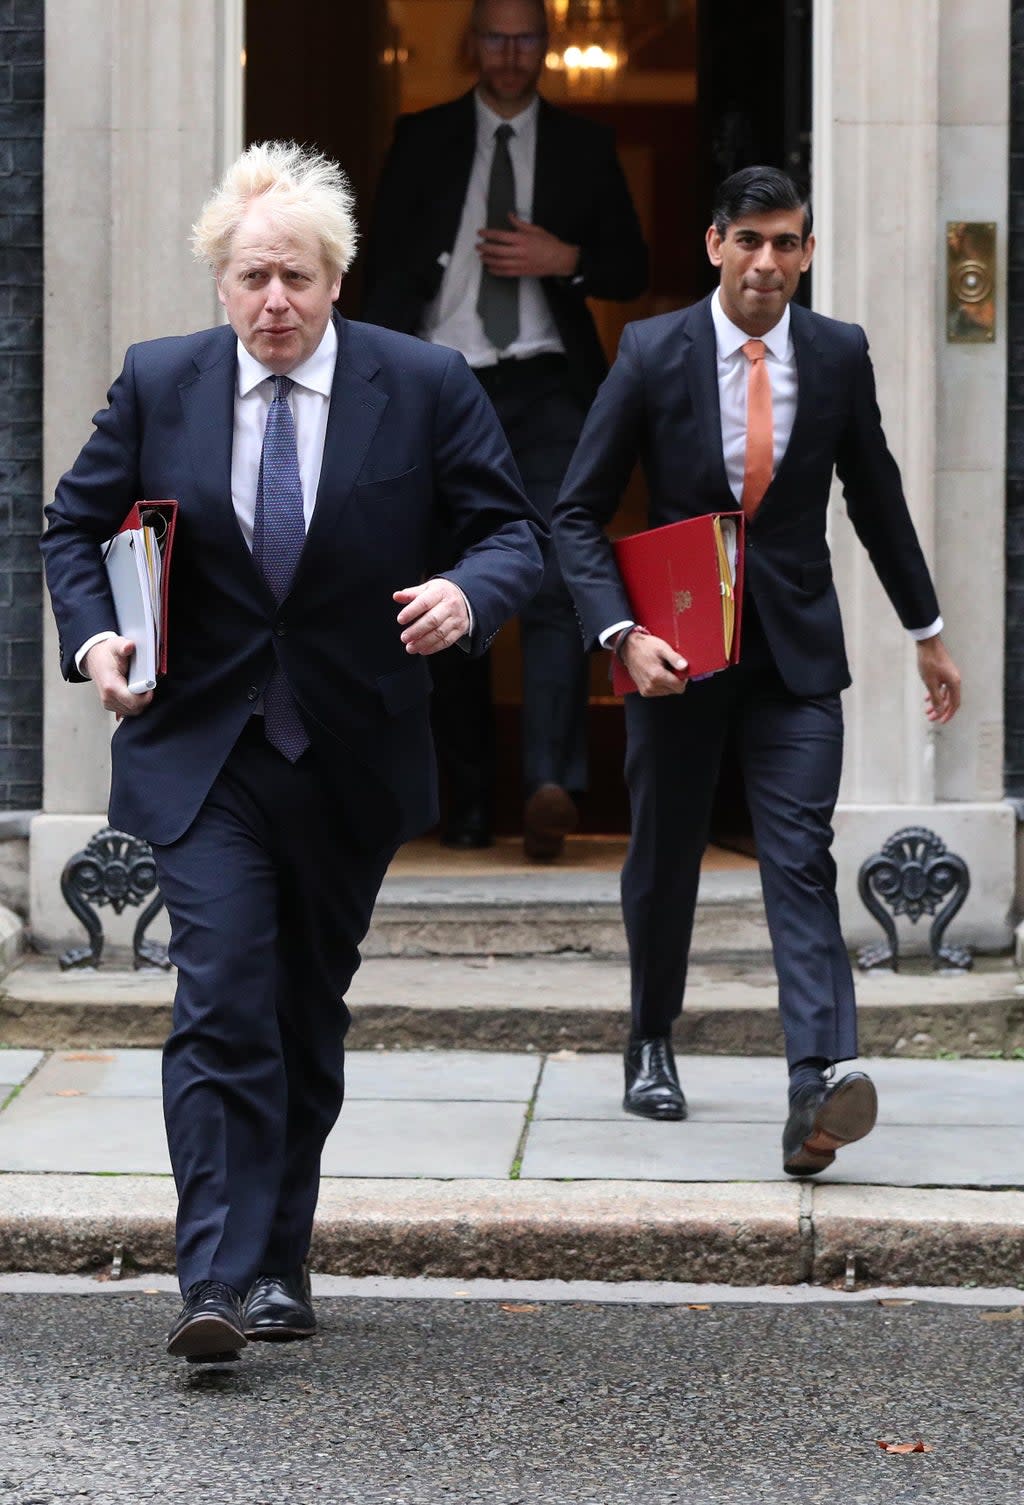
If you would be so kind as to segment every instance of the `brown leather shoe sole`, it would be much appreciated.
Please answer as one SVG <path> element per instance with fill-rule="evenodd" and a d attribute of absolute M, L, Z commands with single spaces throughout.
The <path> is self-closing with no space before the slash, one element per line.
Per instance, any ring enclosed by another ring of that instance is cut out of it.
<path fill-rule="evenodd" d="M 864 1137 L 874 1128 L 877 1118 L 877 1094 L 874 1085 L 867 1077 L 858 1076 L 846 1086 L 841 1085 L 819 1108 L 810 1133 L 784 1167 L 787 1173 L 810 1174 L 826 1169 L 833 1163 L 838 1150 Z"/>
<path fill-rule="evenodd" d="M 534 861 L 549 862 L 558 858 L 562 853 L 566 836 L 576 829 L 580 815 L 572 798 L 561 786 L 552 783 L 541 785 L 527 800 L 524 810 L 524 852 L 527 858 Z"/>

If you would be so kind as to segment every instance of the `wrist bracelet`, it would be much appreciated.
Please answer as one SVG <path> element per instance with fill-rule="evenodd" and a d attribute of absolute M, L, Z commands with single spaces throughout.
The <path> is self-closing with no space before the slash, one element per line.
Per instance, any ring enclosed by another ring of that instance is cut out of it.
<path fill-rule="evenodd" d="M 651 635 L 648 629 L 639 624 L 634 623 L 624 629 L 619 635 L 612 650 L 622 663 L 623 661 L 622 650 L 627 639 L 634 633 L 645 637 Z"/>

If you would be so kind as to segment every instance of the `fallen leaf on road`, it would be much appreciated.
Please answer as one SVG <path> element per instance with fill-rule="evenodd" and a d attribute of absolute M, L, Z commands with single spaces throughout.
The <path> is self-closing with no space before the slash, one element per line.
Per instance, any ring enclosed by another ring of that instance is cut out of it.
<path fill-rule="evenodd" d="M 144 1288 L 143 1294 L 161 1294 L 159 1288 Z"/>
<path fill-rule="evenodd" d="M 507 1313 L 514 1314 L 534 1314 L 538 1312 L 540 1308 L 537 1304 L 521 1303 L 501 1303 L 501 1310 Z"/>
<path fill-rule="evenodd" d="M 110 1054 L 87 1052 L 78 1052 L 62 1054 L 61 1060 L 71 1062 L 112 1062 L 116 1060 L 116 1055 Z"/>
<path fill-rule="evenodd" d="M 70 1097 L 74 1097 L 83 1095 L 82 1091 L 78 1089 L 62 1089 L 57 1091 L 54 1095 L 65 1098 Z"/>
<path fill-rule="evenodd" d="M 933 1451 L 932 1446 L 924 1443 L 920 1439 L 912 1443 L 892 1443 L 882 1440 L 877 1441 L 877 1446 L 888 1453 L 902 1454 L 919 1453 L 925 1453 Z"/>
<path fill-rule="evenodd" d="M 981 1320 L 993 1322 L 1013 1321 L 1017 1322 L 1024 1321 L 1024 1307 L 1016 1307 L 1014 1308 L 979 1312 Z"/>
<path fill-rule="evenodd" d="M 698 1303 L 686 1303 L 686 1309 L 692 1311 L 709 1311 L 713 1309 L 712 1304 Z"/>
<path fill-rule="evenodd" d="M 880 1298 L 878 1303 L 881 1307 L 894 1308 L 915 1305 L 915 1300 L 908 1298 Z"/>

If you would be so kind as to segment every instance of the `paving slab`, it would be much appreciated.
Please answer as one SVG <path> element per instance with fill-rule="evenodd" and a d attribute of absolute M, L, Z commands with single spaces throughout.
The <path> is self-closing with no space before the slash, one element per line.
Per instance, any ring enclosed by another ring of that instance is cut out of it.
<path fill-rule="evenodd" d="M 37 1067 L 43 1056 L 43 1052 L 36 1050 L 0 1050 L 0 1108 L 12 1091 L 23 1083 Z"/>
<path fill-rule="evenodd" d="M 361 1100 L 481 1103 L 500 1102 L 529 1103 L 542 1067 L 538 1055 L 466 1051 L 349 1051 L 346 1056 L 346 1104 Z"/>
<path fill-rule="evenodd" d="M 327 1177 L 459 1178 L 463 1177 L 509 1179 L 525 1123 L 526 1102 L 378 1102 L 349 1101 L 327 1142 L 322 1159 L 322 1174 Z"/>
<path fill-rule="evenodd" d="M 557 1179 L 561 1177 L 647 1181 L 717 1182 L 725 1180 L 761 1182 L 788 1181 L 781 1167 L 781 1120 L 774 1124 L 710 1122 L 692 1119 L 678 1125 L 595 1120 L 539 1120 L 531 1129 L 522 1162 L 522 1179 Z M 1005 1128 L 904 1127 L 880 1124 L 868 1139 L 845 1148 L 827 1174 L 830 1184 L 959 1187 L 1024 1187 L 1024 1135 L 1009 1143 Z"/>
<path fill-rule="evenodd" d="M 869 1059 L 844 1063 L 838 1071 L 867 1070 L 879 1091 L 879 1121 L 881 1125 L 936 1125 L 971 1127 L 1024 1126 L 1024 1061 L 941 1061 Z M 784 1063 L 777 1058 L 688 1056 L 676 1053 L 676 1062 L 689 1108 L 689 1122 L 779 1123 L 785 1112 L 786 1080 Z M 623 1070 L 621 1056 L 565 1053 L 550 1056 L 546 1062 L 534 1110 L 534 1120 L 561 1119 L 622 1121 Z"/>
<path fill-rule="evenodd" d="M 64 1172 L 102 1174 L 170 1174 L 160 1100 L 153 1098 L 110 1097 L 59 1097 L 23 1092 L 0 1116 L 0 1172 Z"/>

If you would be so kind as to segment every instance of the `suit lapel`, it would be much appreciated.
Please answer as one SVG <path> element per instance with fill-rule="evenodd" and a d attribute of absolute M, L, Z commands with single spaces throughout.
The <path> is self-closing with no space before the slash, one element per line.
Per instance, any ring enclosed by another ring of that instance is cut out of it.
<path fill-rule="evenodd" d="M 717 358 L 717 345 L 709 297 L 693 309 L 687 322 L 690 345 L 687 365 L 693 398 L 693 408 L 708 463 L 708 471 L 713 488 L 732 498 L 724 462 Z"/>
<path fill-rule="evenodd" d="M 237 367 L 235 332 L 228 326 L 222 326 L 212 333 L 209 343 L 193 360 L 196 370 L 195 376 L 179 385 L 186 435 L 198 491 L 207 525 L 219 534 L 225 546 L 240 559 L 263 591 L 269 593 L 251 557 L 235 515 L 232 493 L 232 455 Z"/>
<path fill-rule="evenodd" d="M 533 223 L 549 228 L 553 224 L 560 224 L 561 217 L 558 211 L 560 194 L 564 194 L 565 177 L 562 156 L 558 149 L 558 117 L 556 111 L 541 97 L 538 106 L 534 176 L 534 192 L 531 216 Z"/>
<path fill-rule="evenodd" d="M 797 371 L 797 402 L 792 432 L 785 453 L 777 466 L 775 476 L 761 504 L 770 504 L 774 492 L 807 452 L 818 413 L 831 387 L 831 364 L 827 351 L 822 347 L 812 316 L 801 305 L 791 305 L 791 334 Z"/>
<path fill-rule="evenodd" d="M 335 314 L 339 342 L 316 502 L 296 576 L 310 557 L 316 558 L 318 537 L 334 529 L 355 485 L 389 401 L 388 395 L 372 383 L 380 365 L 362 346 L 356 328 Z"/>
<path fill-rule="evenodd" d="M 453 249 L 459 228 L 475 155 L 477 123 L 474 92 L 470 91 L 452 106 L 451 125 L 447 138 L 441 145 L 446 167 L 440 179 L 441 189 L 431 209 L 431 218 L 435 227 L 436 243 L 449 252 Z"/>

